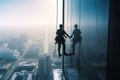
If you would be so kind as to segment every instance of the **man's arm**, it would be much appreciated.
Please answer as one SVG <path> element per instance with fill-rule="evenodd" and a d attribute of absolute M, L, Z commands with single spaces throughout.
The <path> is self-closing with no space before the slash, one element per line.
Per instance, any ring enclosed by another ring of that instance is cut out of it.
<path fill-rule="evenodd" d="M 65 35 L 64 35 L 66 38 L 65 34 L 66 35 L 70 38 L 70 36 L 64 31 Z"/>
<path fill-rule="evenodd" d="M 68 36 L 64 35 L 65 38 L 68 38 L 66 37 Z"/>

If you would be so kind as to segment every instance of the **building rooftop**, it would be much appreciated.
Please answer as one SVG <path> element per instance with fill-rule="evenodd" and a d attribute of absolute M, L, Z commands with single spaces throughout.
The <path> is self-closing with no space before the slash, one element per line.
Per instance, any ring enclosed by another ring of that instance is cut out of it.
<path fill-rule="evenodd" d="M 32 78 L 33 72 L 29 72 L 29 71 L 24 70 L 20 72 L 14 72 L 13 77 L 12 75 L 11 80 L 34 80 Z"/>

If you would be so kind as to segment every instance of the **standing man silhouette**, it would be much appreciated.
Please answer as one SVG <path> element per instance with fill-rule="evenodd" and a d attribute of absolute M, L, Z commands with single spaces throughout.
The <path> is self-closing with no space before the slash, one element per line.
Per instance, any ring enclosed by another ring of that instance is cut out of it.
<path fill-rule="evenodd" d="M 72 44 L 72 50 L 74 51 L 72 53 L 71 55 L 74 55 L 75 54 L 75 45 L 76 45 L 76 43 L 78 43 L 79 42 L 81 44 L 82 37 L 81 37 L 81 30 L 80 29 L 78 29 L 78 25 L 76 24 L 74 26 L 75 29 L 73 30 L 72 35 L 70 36 L 71 39 L 73 37 L 72 42 L 74 43 Z M 74 37 L 73 36 L 74 36 Z"/>
<path fill-rule="evenodd" d="M 55 45 L 57 42 L 58 44 L 58 49 L 59 57 L 61 57 L 62 56 L 60 52 L 61 46 L 62 43 L 63 47 L 63 53 L 64 55 L 68 55 L 66 52 L 66 51 L 65 38 L 69 37 L 70 39 L 70 37 L 64 30 L 64 28 L 62 24 L 59 25 L 60 29 L 57 30 L 56 35 L 57 35 L 55 39 L 56 41 Z"/>

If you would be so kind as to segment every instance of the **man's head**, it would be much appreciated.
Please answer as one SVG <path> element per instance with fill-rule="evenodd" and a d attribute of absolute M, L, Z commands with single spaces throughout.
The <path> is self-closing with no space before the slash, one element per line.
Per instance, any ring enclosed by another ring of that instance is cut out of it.
<path fill-rule="evenodd" d="M 78 25 L 76 24 L 73 26 L 76 28 L 78 28 Z"/>
<path fill-rule="evenodd" d="M 59 25 L 60 29 L 63 29 L 63 25 L 61 24 Z"/>

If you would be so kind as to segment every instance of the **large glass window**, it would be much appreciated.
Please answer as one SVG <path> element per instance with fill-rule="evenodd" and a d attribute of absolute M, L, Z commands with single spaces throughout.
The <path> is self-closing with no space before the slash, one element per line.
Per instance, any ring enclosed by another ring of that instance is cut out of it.
<path fill-rule="evenodd" d="M 65 58 L 66 62 L 66 64 L 69 64 L 69 66 L 67 66 L 67 68 L 70 72 L 70 69 L 74 69 L 78 71 L 79 75 L 79 80 L 81 79 L 86 80 L 105 80 L 106 72 L 107 55 L 107 46 L 108 24 L 109 4 L 109 0 L 67 0 L 66 3 L 66 11 L 65 22 L 66 28 L 65 28 L 68 33 L 71 34 L 74 29 L 74 25 L 77 24 L 81 31 L 82 38 L 82 42 L 79 47 L 79 44 L 76 45 L 75 52 L 76 55 Z M 71 45 L 72 45 L 71 41 L 68 40 L 68 44 L 67 42 L 68 48 L 68 52 L 71 53 Z M 74 74 L 72 71 L 70 73 Z M 76 78 L 75 80 L 77 80 Z"/>

